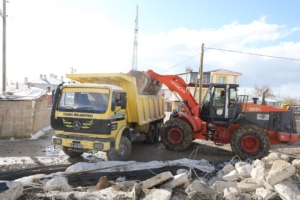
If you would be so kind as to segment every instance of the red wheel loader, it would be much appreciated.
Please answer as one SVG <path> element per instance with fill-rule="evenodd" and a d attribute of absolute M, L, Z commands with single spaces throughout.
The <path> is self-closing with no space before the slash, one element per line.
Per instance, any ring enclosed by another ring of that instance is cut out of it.
<path fill-rule="evenodd" d="M 181 101 L 184 112 L 180 112 L 178 117 L 170 119 L 162 126 L 161 133 L 161 141 L 168 150 L 184 150 L 191 144 L 194 139 L 212 140 L 215 144 L 219 145 L 230 144 L 234 153 L 242 159 L 248 158 L 255 159 L 264 157 L 269 151 L 270 145 L 281 144 L 291 144 L 295 142 L 299 139 L 294 113 L 290 110 L 264 105 L 257 104 L 255 98 L 253 102 L 249 103 L 247 95 L 237 95 L 238 84 L 210 84 L 203 101 L 201 105 L 197 102 L 187 88 L 187 85 L 183 79 L 176 75 L 160 75 L 151 70 L 144 72 L 133 71 L 129 72 L 130 75 L 135 76 L 138 83 L 138 78 L 146 75 L 150 77 L 151 83 L 146 87 L 142 89 L 144 93 L 150 92 L 163 82 L 177 97 Z"/>

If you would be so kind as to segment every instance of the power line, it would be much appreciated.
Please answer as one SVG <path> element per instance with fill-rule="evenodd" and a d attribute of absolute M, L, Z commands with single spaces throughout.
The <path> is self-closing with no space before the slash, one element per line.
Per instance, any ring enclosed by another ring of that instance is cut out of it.
<path fill-rule="evenodd" d="M 205 47 L 205 50 L 210 49 L 222 51 L 225 51 L 234 53 L 238 53 L 251 55 L 265 57 L 276 58 L 281 59 L 292 60 L 296 61 L 300 61 L 300 59 L 290 58 L 285 57 L 273 56 L 261 54 L 252 53 L 248 52 L 244 52 L 231 50 L 216 48 L 211 47 L 207 47 L 206 49 Z"/>
<path fill-rule="evenodd" d="M 166 71 L 171 69 L 189 60 L 190 60 L 195 57 L 201 54 L 199 53 L 195 55 L 177 64 L 165 70 Z"/>
<path fill-rule="evenodd" d="M 52 21 L 57 23 L 60 24 L 59 22 L 50 18 L 39 13 L 24 7 L 14 2 L 9 1 L 11 2 L 9 3 L 12 3 L 28 11 L 40 16 Z"/>
<path fill-rule="evenodd" d="M 237 51 L 233 50 L 223 49 L 210 47 L 206 47 L 208 48 L 205 48 L 205 50 L 211 49 L 216 50 L 229 52 L 234 53 L 238 53 L 251 55 L 256 56 L 267 57 L 281 59 L 297 61 L 300 61 L 300 59 L 290 58 L 285 57 L 273 56 L 261 54 L 246 52 Z M 199 55 L 201 54 L 199 53 L 191 57 L 190 58 L 183 61 L 165 70 L 166 71 L 175 67 Z"/>

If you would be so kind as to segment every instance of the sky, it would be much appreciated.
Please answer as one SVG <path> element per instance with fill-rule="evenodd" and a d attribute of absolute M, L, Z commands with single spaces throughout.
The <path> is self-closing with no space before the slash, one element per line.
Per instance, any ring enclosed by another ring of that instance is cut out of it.
<path fill-rule="evenodd" d="M 75 0 L 10 0 L 6 6 L 7 17 L 6 22 L 6 76 L 8 82 L 23 82 L 26 76 L 29 81 L 38 80 L 41 74 L 48 76 L 52 73 L 60 77 L 72 72 L 71 68 L 76 69 L 76 73 L 112 73 L 119 72 L 128 73 L 132 68 L 132 64 L 136 10 L 138 4 L 138 34 L 137 57 L 137 70 L 144 71 L 151 69 L 160 74 L 172 74 L 183 73 L 188 65 L 197 73 L 200 64 L 201 44 L 205 45 L 203 71 L 222 69 L 243 73 L 238 79 L 241 91 L 246 94 L 252 94 L 253 86 L 269 86 L 277 97 L 285 97 L 300 98 L 300 1 L 295 0 L 285 1 L 262 1 L 256 0 L 248 1 L 230 0 L 226 1 L 178 0 Z M 220 49 L 264 55 L 260 56 L 216 50 Z M 2 69 L 0 79 L 2 85 Z M 273 58 L 279 57 L 287 59 Z M 0 35 L 2 39 L 2 30 Z"/>

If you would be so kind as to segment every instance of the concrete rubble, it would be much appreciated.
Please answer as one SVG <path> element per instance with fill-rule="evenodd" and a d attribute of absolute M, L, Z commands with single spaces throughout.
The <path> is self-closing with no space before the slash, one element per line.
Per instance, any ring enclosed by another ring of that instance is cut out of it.
<path fill-rule="evenodd" d="M 0 194 L 0 199 L 16 199 L 22 195 L 23 187 L 30 187 L 31 184 L 41 183 L 44 192 L 36 193 L 37 196 L 57 199 L 101 199 L 160 199 L 164 200 L 175 199 L 206 199 L 217 200 L 226 199 L 230 200 L 245 199 L 261 200 L 282 199 L 287 200 L 300 199 L 300 160 L 296 159 L 290 163 L 288 156 L 275 153 L 270 153 L 268 156 L 259 160 L 245 162 L 241 161 L 232 160 L 228 163 L 221 164 L 218 166 L 213 166 L 202 159 L 198 168 L 204 169 L 202 176 L 191 173 L 192 169 L 183 168 L 179 170 L 174 175 L 169 171 L 162 172 L 151 177 L 145 180 L 126 180 L 126 176 L 114 181 L 110 180 L 105 176 L 99 177 L 99 182 L 92 187 L 86 188 L 73 188 L 68 182 L 64 175 L 71 173 L 69 168 L 69 172 L 42 176 L 40 173 L 38 176 L 19 179 L 14 182 L 6 182 L 11 188 Z M 113 162 L 112 166 L 120 169 L 124 169 L 124 162 Z M 109 162 L 108 160 L 105 166 L 105 170 L 108 170 Z M 73 166 L 71 171 L 81 172 Z M 133 164 L 141 170 L 141 165 Z M 153 164 L 146 163 L 147 168 Z M 170 161 L 171 165 L 178 162 Z M 208 172 L 212 168 L 217 170 Z M 87 164 L 83 167 L 87 170 Z"/>

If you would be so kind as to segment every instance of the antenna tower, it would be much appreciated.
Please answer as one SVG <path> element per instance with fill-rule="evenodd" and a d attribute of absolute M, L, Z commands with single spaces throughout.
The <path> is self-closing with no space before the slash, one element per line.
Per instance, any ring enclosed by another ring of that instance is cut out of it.
<path fill-rule="evenodd" d="M 132 66 L 132 70 L 137 70 L 137 52 L 138 36 L 138 4 L 137 6 L 136 14 L 135 25 L 135 31 L 134 38 L 133 53 Z"/>

